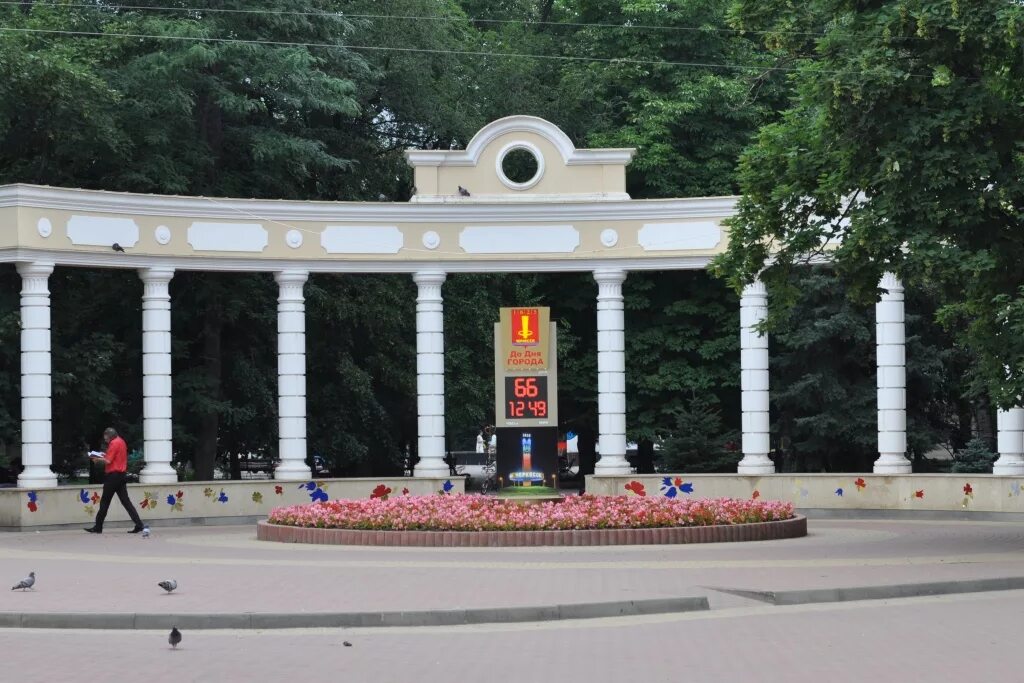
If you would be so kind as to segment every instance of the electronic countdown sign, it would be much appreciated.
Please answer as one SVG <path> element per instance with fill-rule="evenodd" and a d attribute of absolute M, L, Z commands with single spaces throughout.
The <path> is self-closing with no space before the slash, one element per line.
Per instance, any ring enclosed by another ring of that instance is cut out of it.
<path fill-rule="evenodd" d="M 502 485 L 534 486 L 555 484 L 558 470 L 557 451 L 558 432 L 557 397 L 556 325 L 550 322 L 550 309 L 545 307 L 500 308 L 500 322 L 495 325 L 495 399 L 497 446 L 497 474 Z"/>

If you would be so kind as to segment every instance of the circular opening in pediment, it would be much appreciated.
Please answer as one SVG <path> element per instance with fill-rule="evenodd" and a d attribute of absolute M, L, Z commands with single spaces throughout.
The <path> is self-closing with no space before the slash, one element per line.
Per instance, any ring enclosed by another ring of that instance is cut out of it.
<path fill-rule="evenodd" d="M 515 190 L 525 190 L 537 184 L 542 176 L 544 169 L 543 157 L 534 145 L 524 142 L 516 142 L 505 146 L 499 154 L 497 161 L 497 170 L 499 178 L 504 185 Z"/>

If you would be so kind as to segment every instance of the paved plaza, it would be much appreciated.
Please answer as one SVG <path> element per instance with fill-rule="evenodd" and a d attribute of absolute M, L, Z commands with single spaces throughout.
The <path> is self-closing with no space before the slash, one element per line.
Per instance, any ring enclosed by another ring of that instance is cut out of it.
<path fill-rule="evenodd" d="M 808 538 L 760 543 L 648 547 L 449 549 L 362 548 L 273 544 L 256 541 L 252 526 L 157 528 L 148 540 L 112 529 L 98 538 L 74 530 L 0 535 L 0 573 L 12 584 L 32 570 L 37 576 L 36 591 L 2 591 L 1 613 L 159 614 L 192 616 L 252 613 L 307 615 L 318 613 L 428 611 L 706 597 L 710 610 L 610 618 L 446 626 L 260 630 L 186 630 L 181 651 L 168 648 L 165 631 L 0 628 L 8 673 L 50 680 L 87 673 L 99 675 L 96 654 L 117 648 L 117 669 L 105 681 L 285 680 L 300 676 L 336 676 L 349 681 L 462 681 L 482 677 L 495 681 L 654 680 L 767 680 L 806 681 L 1018 679 L 1022 668 L 1016 653 L 1024 590 L 958 593 L 984 580 L 1024 578 L 1024 529 L 1018 523 L 812 519 Z M 820 602 L 807 590 L 880 586 L 880 598 L 908 584 L 934 583 L 946 594 L 916 598 Z M 776 605 L 727 591 L 791 592 L 807 604 Z M 168 596 L 155 584 L 166 577 L 178 580 L 179 590 Z"/>

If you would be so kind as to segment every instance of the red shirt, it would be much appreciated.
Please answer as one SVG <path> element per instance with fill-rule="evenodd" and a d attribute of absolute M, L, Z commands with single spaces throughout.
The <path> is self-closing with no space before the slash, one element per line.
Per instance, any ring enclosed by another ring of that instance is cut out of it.
<path fill-rule="evenodd" d="M 105 473 L 122 472 L 126 472 L 127 466 L 127 451 L 126 442 L 119 436 L 111 440 L 108 445 L 105 455 L 107 462 L 105 468 Z"/>

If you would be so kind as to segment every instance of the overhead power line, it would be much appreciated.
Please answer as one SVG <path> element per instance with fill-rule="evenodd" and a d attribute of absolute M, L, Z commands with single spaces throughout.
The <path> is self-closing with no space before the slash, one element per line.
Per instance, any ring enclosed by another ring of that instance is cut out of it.
<path fill-rule="evenodd" d="M 113 33 L 48 29 L 36 29 L 0 26 L 0 32 L 104 38 L 122 38 L 211 43 L 263 45 L 279 47 L 293 47 L 415 53 L 501 58 L 520 58 L 569 62 L 587 62 L 694 68 L 712 68 L 766 72 L 786 72 L 800 70 L 796 67 L 659 60 L 648 60 L 623 57 L 604 57 L 549 55 L 522 53 L 382 46 L 304 42 L 298 41 L 260 40 L 233 38 L 125 33 L 117 32 Z M 835 75 L 852 73 L 847 70 L 818 70 L 817 73 Z M 912 74 L 908 77 L 931 78 L 930 74 Z M 862 70 L 857 73 L 868 73 Z"/>
<path fill-rule="evenodd" d="M 584 28 L 666 31 L 670 32 L 725 33 L 736 35 L 786 35 L 812 37 L 825 37 L 827 32 L 776 30 L 753 30 L 706 26 L 684 26 L 628 23 L 572 22 L 547 21 L 527 19 L 495 19 L 478 17 L 443 15 L 425 15 L 350 13 L 313 11 L 221 8 L 174 6 L 151 6 L 116 4 L 79 3 L 39 3 L 55 7 L 82 8 L 99 10 L 163 11 L 188 13 L 305 16 L 324 18 L 452 22 L 471 21 L 469 22 L 501 25 L 505 24 Z M 894 36 L 892 40 L 929 40 L 920 36 Z M 22 5 L 24 0 L 0 0 L 0 5 Z"/>

